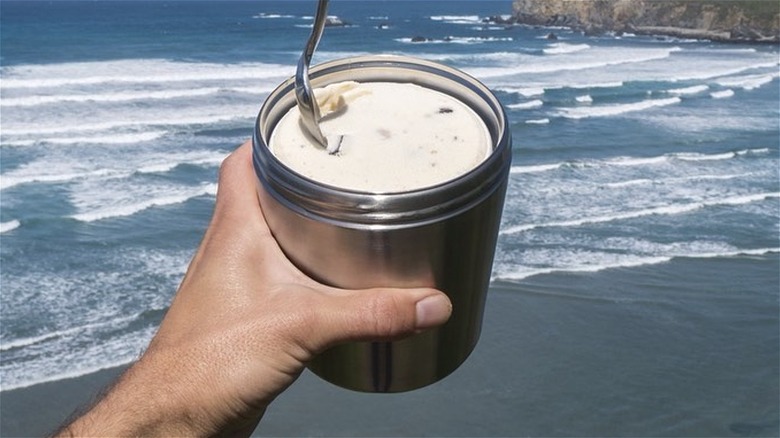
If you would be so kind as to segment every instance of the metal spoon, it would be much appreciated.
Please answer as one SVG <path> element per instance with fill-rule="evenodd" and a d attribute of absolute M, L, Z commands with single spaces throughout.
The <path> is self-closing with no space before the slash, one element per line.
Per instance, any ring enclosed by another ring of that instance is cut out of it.
<path fill-rule="evenodd" d="M 295 78 L 295 93 L 303 124 L 306 130 L 318 144 L 332 154 L 338 152 L 339 143 L 329 147 L 328 140 L 323 134 L 319 126 L 319 122 L 321 118 L 320 110 L 313 92 L 309 78 L 309 66 L 312 56 L 318 45 L 323 32 L 327 15 L 328 0 L 319 0 L 312 32 L 298 62 Z"/>

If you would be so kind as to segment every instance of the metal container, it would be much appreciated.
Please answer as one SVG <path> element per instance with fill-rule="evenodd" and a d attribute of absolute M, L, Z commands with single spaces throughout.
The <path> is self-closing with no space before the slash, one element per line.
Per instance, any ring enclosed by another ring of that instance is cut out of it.
<path fill-rule="evenodd" d="M 493 140 L 493 151 L 487 159 L 468 173 L 438 185 L 406 192 L 388 193 L 370 193 L 347 190 L 319 183 L 295 172 L 275 158 L 267 146 L 273 129 L 282 116 L 295 104 L 293 79 L 288 80 L 271 93 L 260 110 L 253 135 L 253 161 L 258 180 L 258 193 L 268 225 L 284 252 L 295 265 L 309 276 L 327 285 L 352 289 L 379 287 L 434 287 L 446 293 L 453 304 L 451 319 L 443 326 L 399 341 L 348 343 L 325 351 L 308 365 L 311 370 L 324 379 L 342 387 L 365 392 L 396 392 L 412 390 L 438 381 L 452 372 L 466 359 L 478 342 L 511 160 L 511 138 L 502 106 L 486 86 L 461 71 L 429 61 L 397 56 L 366 56 L 333 61 L 314 67 L 310 72 L 312 85 L 317 88 L 340 81 L 412 83 L 451 95 L 470 106 L 484 121 Z"/>

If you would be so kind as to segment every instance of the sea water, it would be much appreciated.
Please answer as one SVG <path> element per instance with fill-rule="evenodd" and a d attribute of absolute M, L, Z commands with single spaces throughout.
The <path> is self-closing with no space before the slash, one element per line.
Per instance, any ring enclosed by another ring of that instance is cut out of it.
<path fill-rule="evenodd" d="M 598 364 L 602 353 L 615 356 L 620 333 L 630 334 L 630 357 L 642 357 L 652 332 L 631 329 L 630 321 L 653 321 L 648 327 L 678 327 L 667 365 L 689 353 L 684 368 L 660 368 L 652 357 L 630 363 L 636 374 L 674 383 L 667 400 L 686 400 L 739 378 L 740 384 L 687 404 L 658 422 L 641 422 L 668 405 L 660 395 L 649 404 L 621 395 L 635 383 L 615 377 L 620 385 L 594 390 L 593 398 L 619 401 L 627 419 L 637 435 L 664 435 L 700 419 L 729 419 L 732 412 L 750 409 L 729 433 L 777 430 L 778 266 L 780 207 L 778 46 L 735 44 L 629 35 L 587 38 L 565 29 L 498 26 L 481 21 L 489 15 L 510 13 L 511 2 L 396 2 L 333 2 L 330 12 L 352 23 L 348 28 L 328 28 L 313 62 L 368 53 L 407 54 L 441 62 L 468 71 L 493 89 L 506 107 L 514 142 L 514 157 L 493 273 L 495 300 L 522 300 L 522 308 L 534 309 L 537 297 L 547 300 L 521 320 L 522 334 L 502 326 L 502 340 L 534 346 L 528 332 L 557 339 L 534 356 L 490 363 L 498 372 L 485 377 L 481 389 L 502 406 L 527 406 L 534 415 L 517 419 L 481 412 L 478 416 L 529 434 L 551 434 L 558 424 L 569 435 L 589 434 L 574 412 L 587 412 L 592 398 L 565 398 L 596 377 L 575 372 Z M 202 235 L 213 208 L 219 162 L 249 136 L 263 98 L 291 75 L 311 27 L 314 2 L 5 2 L 1 3 L 0 255 L 1 269 L 0 382 L 3 392 L 82 375 L 135 360 L 154 333 Z M 602 328 L 601 335 L 572 342 L 553 336 L 569 327 Z M 696 379 L 696 364 L 705 364 L 712 382 L 677 395 L 673 389 Z M 608 304 L 631 303 L 630 312 L 595 321 L 586 318 Z M 539 357 L 535 380 L 520 388 L 514 372 Z M 555 313 L 553 296 L 575 301 L 579 313 Z M 458 430 L 471 435 L 487 432 L 476 423 Z M 724 357 L 714 345 L 727 346 L 732 353 Z M 453 404 L 436 402 L 436 409 L 456 409 Z M 749 424 L 768 424 L 769 429 L 750 429 Z M 485 345 L 503 351 L 511 344 Z M 521 293 L 532 288 L 548 295 Z M 723 282 L 715 274 L 740 281 Z M 533 411 L 533 405 L 557 408 Z M 594 285 L 583 292 L 574 285 Z"/>

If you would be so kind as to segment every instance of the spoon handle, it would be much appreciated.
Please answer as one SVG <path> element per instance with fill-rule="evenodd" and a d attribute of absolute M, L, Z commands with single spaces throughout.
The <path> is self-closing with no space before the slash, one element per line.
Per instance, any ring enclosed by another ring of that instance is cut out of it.
<path fill-rule="evenodd" d="M 314 23 L 311 34 L 298 62 L 295 78 L 295 88 L 296 100 L 300 111 L 303 124 L 307 131 L 322 147 L 327 149 L 328 142 L 319 127 L 319 123 L 321 116 L 311 85 L 309 78 L 309 67 L 313 54 L 317 47 L 322 36 L 327 16 L 328 0 L 319 0 Z"/>

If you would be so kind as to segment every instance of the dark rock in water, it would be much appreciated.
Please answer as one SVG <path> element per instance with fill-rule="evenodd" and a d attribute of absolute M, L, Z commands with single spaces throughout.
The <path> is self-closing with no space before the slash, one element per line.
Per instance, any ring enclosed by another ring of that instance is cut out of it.
<path fill-rule="evenodd" d="M 423 36 L 415 36 L 411 38 L 411 42 L 415 43 L 420 42 L 425 42 L 429 41 L 429 39 Z"/>
<path fill-rule="evenodd" d="M 557 40 L 558 38 L 556 34 L 551 32 L 547 34 L 546 39 L 549 40 Z"/>
<path fill-rule="evenodd" d="M 325 27 L 344 27 L 353 25 L 351 23 L 341 19 L 341 18 L 334 16 L 329 16 L 328 18 L 327 16 L 325 23 Z"/>
<path fill-rule="evenodd" d="M 376 26 L 377 29 L 384 30 L 389 29 L 390 26 L 389 23 L 383 22 Z"/>
<path fill-rule="evenodd" d="M 517 17 L 510 15 L 493 15 L 482 20 L 483 23 L 489 23 L 503 25 L 512 25 L 517 23 Z"/>

